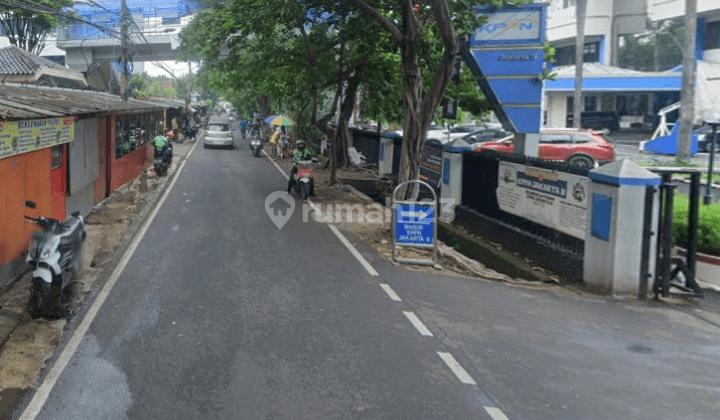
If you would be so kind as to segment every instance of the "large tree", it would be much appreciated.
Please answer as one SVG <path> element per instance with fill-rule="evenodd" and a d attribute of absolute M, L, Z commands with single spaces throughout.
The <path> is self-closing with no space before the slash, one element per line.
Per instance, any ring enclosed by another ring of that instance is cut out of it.
<path fill-rule="evenodd" d="M 72 13 L 69 9 L 73 4 L 74 0 L 36 0 L 32 4 L 28 3 L 26 8 L 4 6 L 0 5 L 0 24 L 11 44 L 34 54 L 39 54 L 44 48 L 48 34 L 55 29 L 61 22 L 61 12 Z"/>
<path fill-rule="evenodd" d="M 412 0 L 400 0 L 396 2 L 384 1 L 346 0 L 360 11 L 376 20 L 388 32 L 400 51 L 403 86 L 403 101 L 405 109 L 403 140 L 401 151 L 399 182 L 417 179 L 419 174 L 420 157 L 426 131 L 433 119 L 434 114 L 450 82 L 454 65 L 460 46 L 454 26 L 449 2 L 441 0 L 432 0 L 415 4 Z M 421 70 L 422 50 L 423 42 L 434 32 L 442 39 L 443 47 L 442 57 L 428 88 L 425 92 Z M 470 10 L 469 4 L 461 1 L 453 2 L 453 6 L 463 6 Z"/>

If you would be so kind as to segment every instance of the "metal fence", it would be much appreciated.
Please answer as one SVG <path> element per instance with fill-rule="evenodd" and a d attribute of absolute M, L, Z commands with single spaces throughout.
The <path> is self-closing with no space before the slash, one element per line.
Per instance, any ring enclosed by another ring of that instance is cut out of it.
<path fill-rule="evenodd" d="M 584 241 L 553 229 L 503 211 L 499 207 L 497 197 L 499 163 L 503 161 L 574 174 L 588 177 L 588 170 L 568 165 L 562 162 L 553 162 L 525 156 L 507 154 L 490 151 L 479 152 L 466 151 L 463 156 L 463 171 L 462 206 L 482 216 L 485 222 L 491 221 L 500 226 L 505 230 L 509 229 L 520 233 L 536 242 L 533 246 L 539 244 L 553 251 L 562 251 L 562 254 L 574 256 L 576 260 L 581 261 L 584 254 Z M 503 243 L 502 238 L 488 238 Z"/>

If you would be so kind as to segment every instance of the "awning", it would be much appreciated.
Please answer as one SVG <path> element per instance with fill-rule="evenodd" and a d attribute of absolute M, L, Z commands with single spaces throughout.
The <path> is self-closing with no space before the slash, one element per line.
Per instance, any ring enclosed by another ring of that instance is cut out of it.
<path fill-rule="evenodd" d="M 643 72 L 615 67 L 602 65 L 595 63 L 586 63 L 583 68 L 583 91 L 588 92 L 648 92 L 671 91 L 680 91 L 682 86 L 682 72 Z M 565 66 L 557 68 L 552 72 L 556 74 L 556 80 L 546 80 L 545 87 L 545 92 L 569 92 L 575 90 L 575 66 Z"/>

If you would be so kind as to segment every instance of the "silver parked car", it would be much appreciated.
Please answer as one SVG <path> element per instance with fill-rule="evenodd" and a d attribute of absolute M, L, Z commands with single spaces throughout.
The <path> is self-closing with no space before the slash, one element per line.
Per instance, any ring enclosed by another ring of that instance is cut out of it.
<path fill-rule="evenodd" d="M 224 147 L 232 149 L 234 147 L 233 134 L 230 121 L 226 119 L 222 120 L 212 120 L 209 122 L 205 132 L 204 143 L 204 148 L 215 147 Z"/>

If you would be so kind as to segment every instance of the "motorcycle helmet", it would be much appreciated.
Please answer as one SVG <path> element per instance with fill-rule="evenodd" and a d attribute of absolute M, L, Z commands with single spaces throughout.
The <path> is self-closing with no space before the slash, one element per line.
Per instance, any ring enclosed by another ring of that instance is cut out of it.
<path fill-rule="evenodd" d="M 167 133 L 167 137 L 171 139 L 174 137 L 174 132 L 172 131 L 168 131 Z"/>

